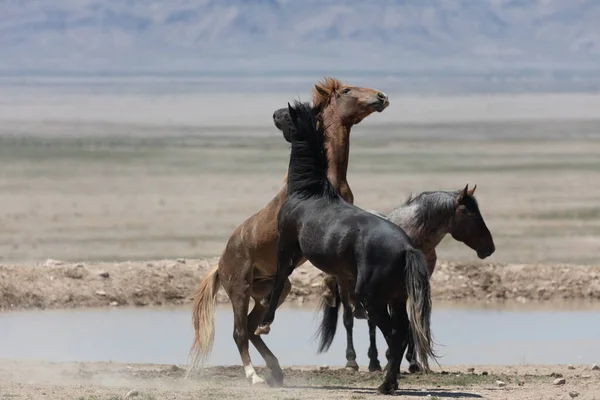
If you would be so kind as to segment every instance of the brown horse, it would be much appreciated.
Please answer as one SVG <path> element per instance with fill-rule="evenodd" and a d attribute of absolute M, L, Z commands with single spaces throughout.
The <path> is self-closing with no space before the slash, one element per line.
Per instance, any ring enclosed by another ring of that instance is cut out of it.
<path fill-rule="evenodd" d="M 217 267 L 213 268 L 203 280 L 196 294 L 193 309 L 194 342 L 190 351 L 192 358 L 192 369 L 209 355 L 214 337 L 214 312 L 218 288 L 222 285 L 232 304 L 234 316 L 234 338 L 239 350 L 247 379 L 254 384 L 265 383 L 254 370 L 249 353 L 249 339 L 262 356 L 271 373 L 268 383 L 273 386 L 280 386 L 283 382 L 283 373 L 277 359 L 264 342 L 255 332 L 265 313 L 265 307 L 261 302 L 270 291 L 277 268 L 276 259 L 277 233 L 277 215 L 287 196 L 287 189 L 285 185 L 272 201 L 238 227 L 230 237 Z M 387 95 L 375 89 L 348 86 L 333 78 L 326 79 L 316 84 L 313 91 L 313 105 L 320 110 L 318 118 L 325 127 L 328 165 L 327 176 L 338 193 L 349 203 L 353 203 L 353 195 L 346 178 L 349 158 L 349 136 L 352 127 L 374 112 L 382 112 L 389 104 Z M 279 305 L 285 300 L 291 288 L 290 280 L 286 279 L 284 289 L 278 301 Z M 254 300 L 253 310 L 248 314 L 250 298 Z M 307 261 L 303 258 L 298 265 Z"/>

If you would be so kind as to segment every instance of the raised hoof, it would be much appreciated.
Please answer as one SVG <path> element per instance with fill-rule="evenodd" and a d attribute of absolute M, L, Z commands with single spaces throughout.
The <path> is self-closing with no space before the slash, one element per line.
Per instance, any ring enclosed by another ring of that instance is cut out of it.
<path fill-rule="evenodd" d="M 356 371 L 360 370 L 359 369 L 359 366 L 356 361 L 352 360 L 351 361 L 347 361 L 345 368 L 349 370 Z"/>
<path fill-rule="evenodd" d="M 369 372 L 381 372 L 382 370 L 382 368 L 379 362 L 375 362 L 377 363 L 370 363 L 368 368 Z"/>
<path fill-rule="evenodd" d="M 265 324 L 267 325 L 261 325 L 257 327 L 255 331 L 255 335 L 266 335 L 270 333 L 270 324 Z"/>
<path fill-rule="evenodd" d="M 393 384 L 389 384 L 385 382 L 383 384 L 378 387 L 377 391 L 379 394 L 386 395 L 393 395 L 396 391 L 398 388 L 398 383 Z"/>
<path fill-rule="evenodd" d="M 415 373 L 419 373 L 423 370 L 421 368 L 418 364 L 410 364 L 408 369 L 409 373 L 413 374 Z"/>
<path fill-rule="evenodd" d="M 360 306 L 355 307 L 353 311 L 354 315 L 355 318 L 358 319 L 363 319 L 361 320 L 367 319 L 367 316 L 365 311 L 363 307 L 359 305 Z"/>

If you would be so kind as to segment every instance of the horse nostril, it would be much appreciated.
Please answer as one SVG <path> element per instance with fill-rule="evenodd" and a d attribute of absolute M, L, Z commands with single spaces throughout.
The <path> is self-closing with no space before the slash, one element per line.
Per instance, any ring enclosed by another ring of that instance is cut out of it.
<path fill-rule="evenodd" d="M 383 101 L 387 100 L 387 98 L 388 98 L 386 94 L 382 92 L 378 92 L 377 96 L 378 98 L 379 99 Z"/>
<path fill-rule="evenodd" d="M 273 119 L 276 119 L 277 112 L 274 112 L 273 115 Z"/>

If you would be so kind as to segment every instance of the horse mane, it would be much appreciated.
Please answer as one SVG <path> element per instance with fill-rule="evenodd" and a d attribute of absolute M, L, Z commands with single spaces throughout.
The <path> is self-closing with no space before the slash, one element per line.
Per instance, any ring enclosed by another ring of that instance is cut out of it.
<path fill-rule="evenodd" d="M 292 109 L 290 105 L 290 112 L 296 131 L 292 138 L 291 153 L 287 181 L 288 196 L 292 194 L 304 198 L 326 196 L 333 199 L 338 196 L 327 177 L 328 162 L 326 152 L 324 127 L 317 117 L 321 107 L 311 107 L 310 103 L 306 102 L 295 101 Z"/>
<path fill-rule="evenodd" d="M 456 199 L 460 192 L 460 191 L 429 191 L 423 192 L 416 196 L 410 195 L 403 205 L 400 208 L 411 206 L 416 206 L 414 215 L 413 223 L 416 227 L 427 230 L 434 229 L 445 223 L 454 216 L 456 209 Z"/>
<path fill-rule="evenodd" d="M 313 97 L 312 101 L 314 106 L 320 106 L 322 110 L 330 102 L 332 97 L 341 89 L 346 86 L 342 82 L 335 78 L 331 77 L 326 77 L 321 81 L 317 82 L 317 83 L 313 89 Z"/>

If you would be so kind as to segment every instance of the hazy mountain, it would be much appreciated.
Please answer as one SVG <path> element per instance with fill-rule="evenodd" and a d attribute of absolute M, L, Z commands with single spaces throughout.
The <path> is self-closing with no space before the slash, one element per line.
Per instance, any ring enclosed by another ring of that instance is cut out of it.
<path fill-rule="evenodd" d="M 588 0 L 196 0 L 0 0 L 0 69 L 6 71 L 41 70 L 62 71 L 251 71 L 279 70 L 298 71 L 334 67 L 356 70 L 392 71 L 454 68 L 473 70 L 490 68 L 543 68 L 548 67 L 595 68 L 600 60 L 600 1 Z"/>

